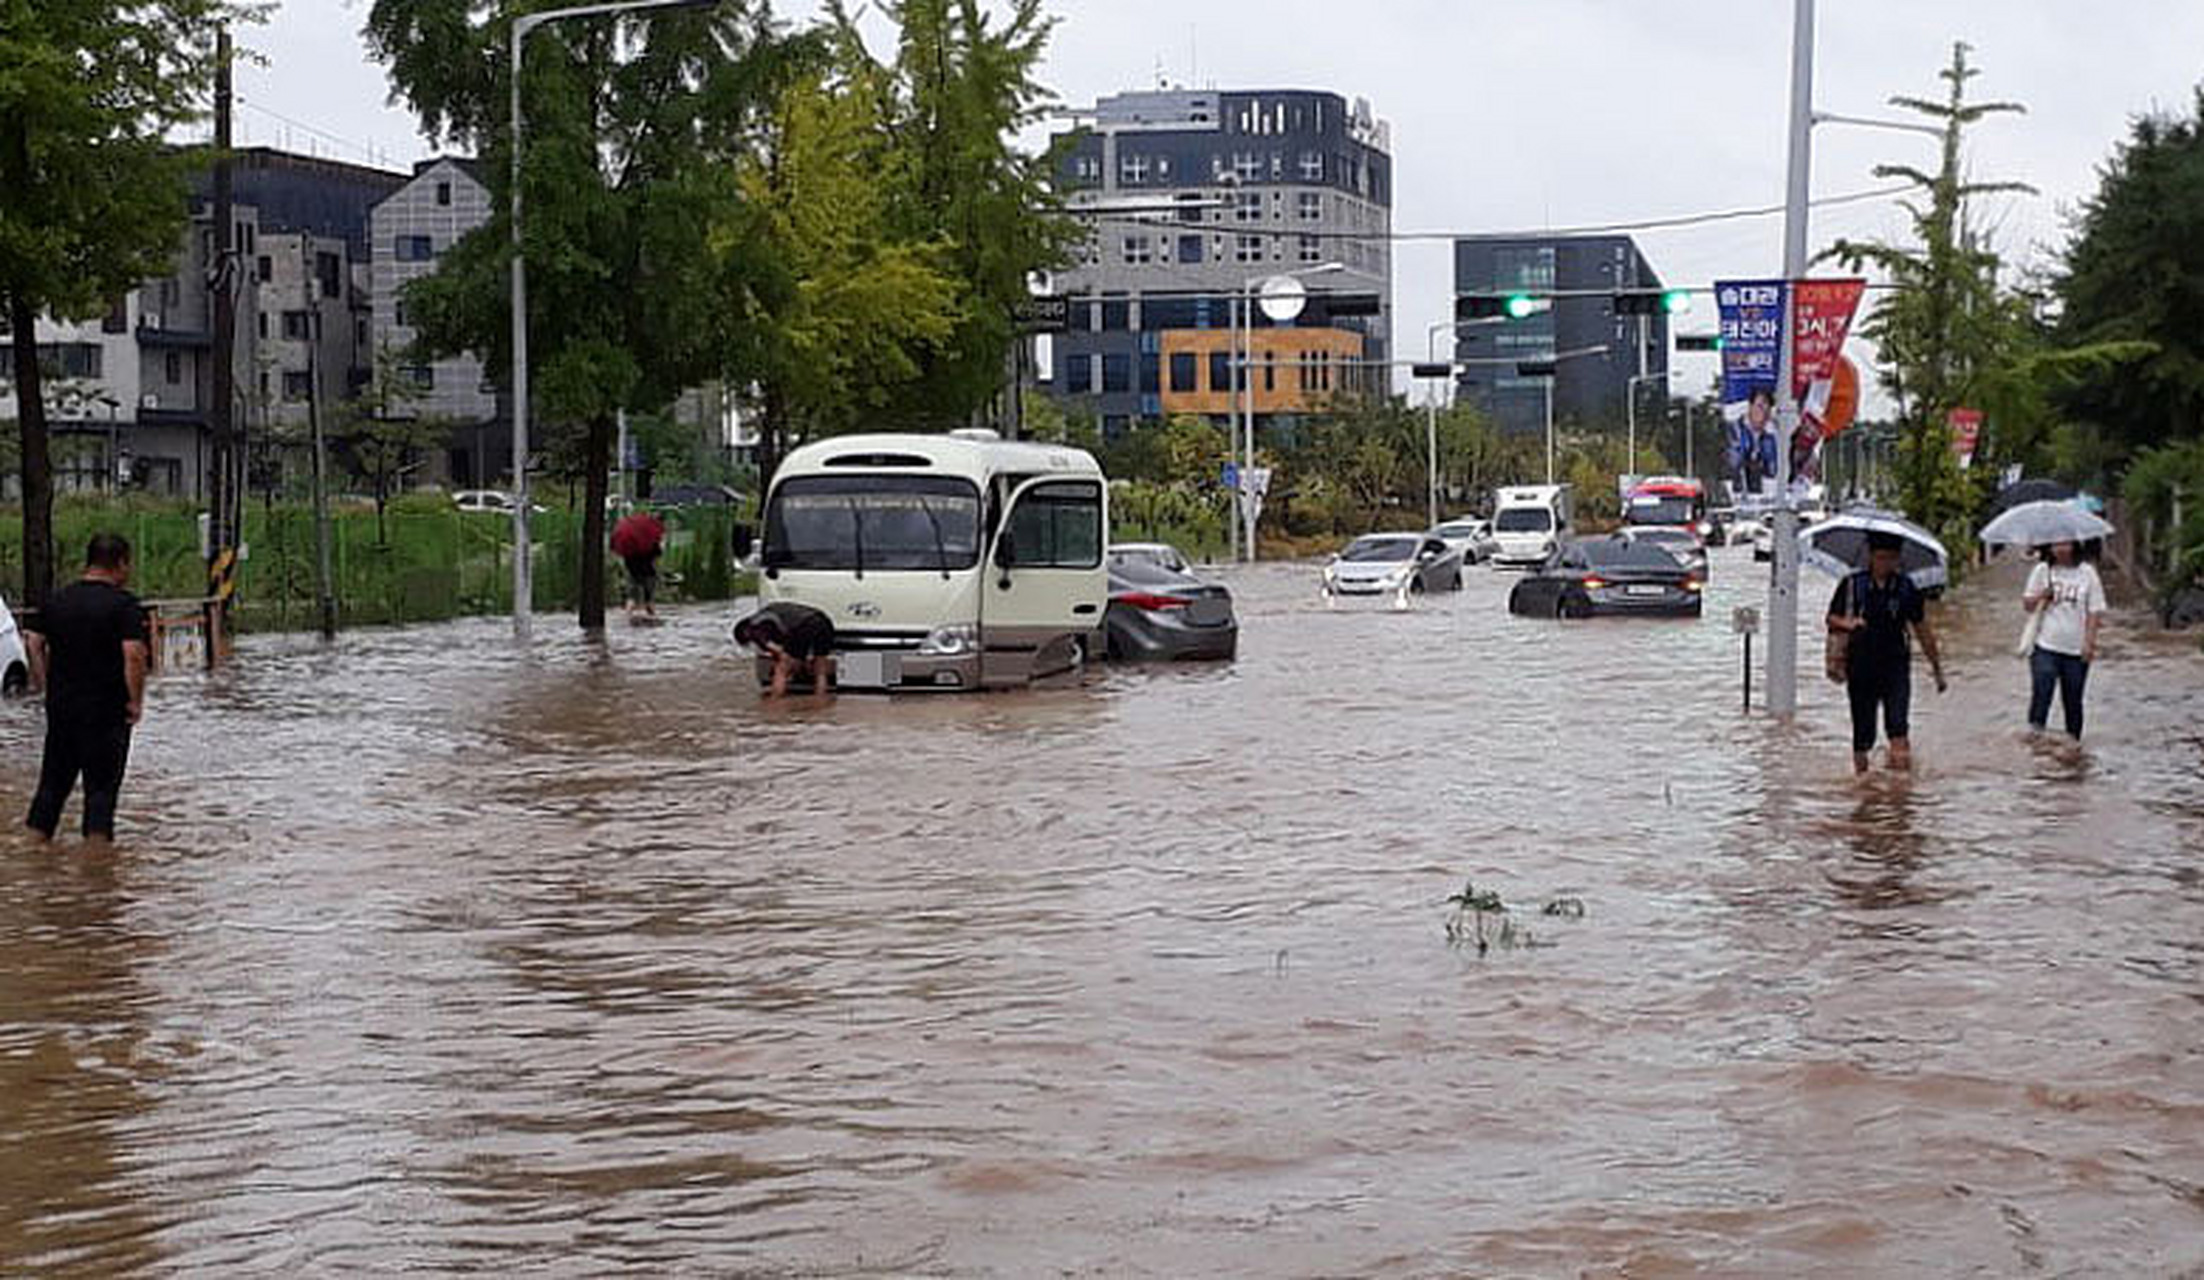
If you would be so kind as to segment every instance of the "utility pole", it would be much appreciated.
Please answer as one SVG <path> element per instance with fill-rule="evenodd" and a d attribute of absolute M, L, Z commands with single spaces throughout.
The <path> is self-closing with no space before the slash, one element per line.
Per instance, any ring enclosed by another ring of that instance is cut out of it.
<path fill-rule="evenodd" d="M 1794 388 L 1795 313 L 1799 278 L 1805 273 L 1811 169 L 1812 87 L 1816 0 L 1795 0 L 1789 119 L 1789 146 L 1784 237 L 1783 275 L 1786 282 L 1777 376 L 1778 494 L 1774 515 L 1773 562 L 1768 605 L 1769 637 L 1765 705 L 1778 718 L 1792 717 L 1797 711 L 1798 589 L 1799 571 L 1798 520 L 1791 496 L 1791 443 L 1798 425 L 1799 408 Z"/>
<path fill-rule="evenodd" d="M 337 626 L 337 607 L 332 578 L 331 533 L 327 494 L 327 465 L 321 403 L 318 349 L 321 330 L 311 233 L 301 229 L 300 236 L 308 384 L 308 413 L 312 450 L 312 483 L 317 546 L 317 590 L 322 638 L 333 641 Z"/>
<path fill-rule="evenodd" d="M 236 266 L 233 180 L 231 160 L 233 95 L 231 38 L 226 25 L 217 33 L 215 79 L 215 158 L 213 176 L 214 259 L 205 266 L 211 297 L 212 359 L 209 416 L 213 458 L 208 484 L 207 602 L 203 611 L 206 663 L 213 667 L 225 643 L 226 611 L 234 585 L 237 516 L 242 512 L 236 489 L 234 414 L 235 300 L 239 273 Z"/>

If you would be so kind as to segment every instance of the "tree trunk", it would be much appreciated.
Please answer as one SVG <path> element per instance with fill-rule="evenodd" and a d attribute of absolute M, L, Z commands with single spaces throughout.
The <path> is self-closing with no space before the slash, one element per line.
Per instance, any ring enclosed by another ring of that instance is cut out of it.
<path fill-rule="evenodd" d="M 606 599 L 606 501 L 609 490 L 608 480 L 615 423 L 610 415 L 593 418 L 587 428 L 584 465 L 584 519 L 580 564 L 578 624 L 586 631 L 601 631 L 605 625 Z"/>
<path fill-rule="evenodd" d="M 53 491 L 48 432 L 35 330 L 36 314 L 27 299 L 12 297 L 9 303 L 20 435 L 23 520 L 23 604 L 33 608 L 41 607 L 53 589 L 55 559 L 52 526 Z"/>

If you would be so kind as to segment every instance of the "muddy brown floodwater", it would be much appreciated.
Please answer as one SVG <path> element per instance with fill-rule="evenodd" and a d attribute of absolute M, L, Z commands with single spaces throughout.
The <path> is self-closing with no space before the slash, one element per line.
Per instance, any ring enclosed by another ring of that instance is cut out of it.
<path fill-rule="evenodd" d="M 1100 672 L 1073 686 L 1002 695 L 762 706 L 724 639 L 730 610 L 697 608 L 591 647 L 551 619 L 523 654 L 497 619 L 314 641 L 256 638 L 223 674 L 161 681 L 139 743 L 117 857 L 0 844 L 0 1272 L 31 1274 L 597 1274 L 2181 1275 L 2204 1260 L 2204 657 L 2123 619 L 2093 680 L 2088 754 L 2068 759 L 2024 743 L 2012 583 L 1996 573 L 1947 607 L 1957 688 L 1917 696 L 1918 778 L 1852 781 L 1840 709 L 1810 643 L 1805 711 L 1793 729 L 1741 716 L 1729 605 L 1760 597 L 1765 570 L 1723 551 L 1704 623 L 1512 620 L 1495 574 L 1405 613 L 1323 610 L 1307 564 L 1239 572 L 1244 656 L 1232 667 Z M 1447 898 L 1469 880 L 1526 909 L 1530 948 L 1450 947 Z M 8 757 L 0 808 L 20 814 L 35 771 L 39 710 L 0 708 Z M 1559 895 L 1582 900 L 1582 920 L 1535 914 Z M 1808 619 L 1830 588 L 1808 575 Z"/>

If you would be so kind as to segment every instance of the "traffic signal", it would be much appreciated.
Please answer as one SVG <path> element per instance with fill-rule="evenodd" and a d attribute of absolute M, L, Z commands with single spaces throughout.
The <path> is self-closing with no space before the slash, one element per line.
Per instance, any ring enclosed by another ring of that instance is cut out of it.
<path fill-rule="evenodd" d="M 1676 334 L 1676 343 L 1678 351 L 1693 351 L 1704 352 L 1721 351 L 1722 343 L 1719 334 Z"/>
<path fill-rule="evenodd" d="M 1688 311 L 1690 306 L 1690 292 L 1684 289 L 1673 289 L 1664 291 L 1640 290 L 1613 294 L 1613 312 L 1618 315 L 1674 314 Z"/>
<path fill-rule="evenodd" d="M 1528 292 L 1517 292 L 1510 294 L 1472 294 L 1458 296 L 1456 304 L 1456 320 L 1463 321 L 1504 317 L 1515 319 L 1521 319 L 1546 309 L 1552 304 Z"/>
<path fill-rule="evenodd" d="M 1554 377 L 1557 370 L 1557 362 L 1552 359 L 1519 360 L 1515 366 L 1518 377 Z"/>

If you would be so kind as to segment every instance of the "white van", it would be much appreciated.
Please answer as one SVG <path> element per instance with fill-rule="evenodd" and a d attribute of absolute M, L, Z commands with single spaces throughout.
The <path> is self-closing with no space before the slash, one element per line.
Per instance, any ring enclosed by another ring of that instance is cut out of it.
<path fill-rule="evenodd" d="M 827 613 L 836 627 L 836 683 L 843 688 L 898 690 L 1014 687 L 1079 666 L 1088 650 L 1097 651 L 1108 593 L 1104 552 L 1108 525 L 1107 490 L 1099 464 L 1085 451 L 1056 445 L 1004 442 L 991 431 L 841 436 L 793 450 L 778 470 L 765 503 L 760 598 L 804 604 Z"/>
<path fill-rule="evenodd" d="M 1553 551 L 1573 537 L 1573 492 L 1568 484 L 1501 488 L 1495 492 L 1495 508 L 1493 520 L 1494 565 L 1506 567 L 1528 567 L 1542 564 Z"/>

